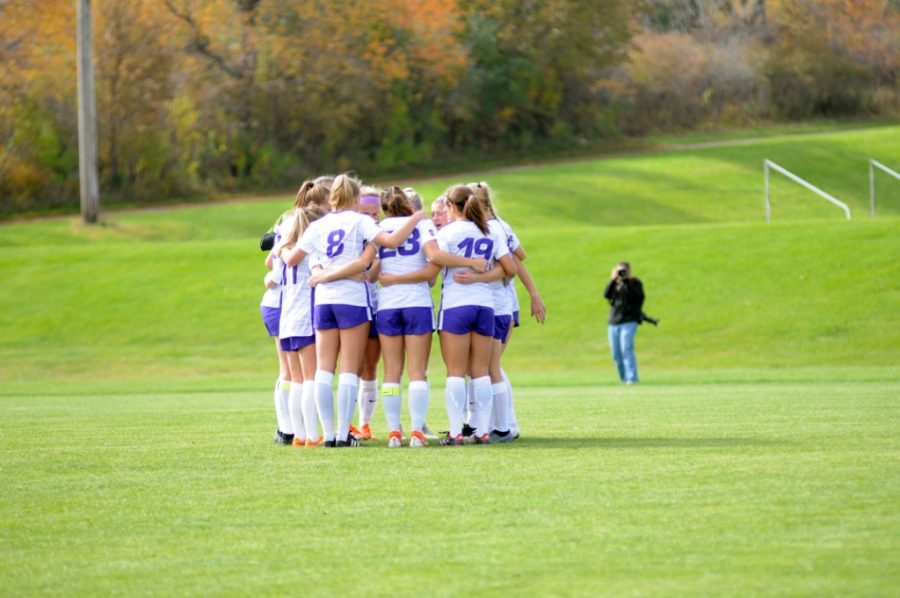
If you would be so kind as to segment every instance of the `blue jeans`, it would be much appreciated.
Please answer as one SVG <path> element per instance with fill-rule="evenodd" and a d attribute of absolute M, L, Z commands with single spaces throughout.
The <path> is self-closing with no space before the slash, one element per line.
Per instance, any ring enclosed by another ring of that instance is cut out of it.
<path fill-rule="evenodd" d="M 638 325 L 637 322 L 626 322 L 621 324 L 608 326 L 608 335 L 613 359 L 616 363 L 620 379 L 624 382 L 638 382 L 637 365 L 634 349 L 634 339 Z"/>

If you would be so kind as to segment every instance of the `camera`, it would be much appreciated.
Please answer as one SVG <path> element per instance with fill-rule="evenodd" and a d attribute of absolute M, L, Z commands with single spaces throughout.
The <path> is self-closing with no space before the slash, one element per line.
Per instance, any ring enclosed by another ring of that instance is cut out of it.
<path fill-rule="evenodd" d="M 625 278 L 627 273 L 627 269 L 623 268 L 619 268 L 616 272 L 617 277 L 621 278 Z"/>

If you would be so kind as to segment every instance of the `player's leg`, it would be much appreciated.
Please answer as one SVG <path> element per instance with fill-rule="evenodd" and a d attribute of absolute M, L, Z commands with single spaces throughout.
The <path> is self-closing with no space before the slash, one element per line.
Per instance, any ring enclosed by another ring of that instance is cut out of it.
<path fill-rule="evenodd" d="M 508 400 L 508 412 L 507 414 L 511 439 L 516 440 L 520 435 L 518 423 L 515 412 L 515 406 L 512 387 L 508 376 L 501 365 L 501 372 L 507 392 Z M 512 326 L 508 332 L 506 342 L 503 346 L 502 351 L 505 352 L 509 346 L 514 326 Z M 514 314 L 514 322 L 517 320 Z"/>
<path fill-rule="evenodd" d="M 377 404 L 378 391 L 377 386 L 377 368 L 381 353 L 381 346 L 373 323 L 370 327 L 369 338 L 366 345 L 360 377 L 358 400 L 359 408 L 359 429 L 354 432 L 358 437 L 365 439 L 371 439 L 371 420 Z"/>
<path fill-rule="evenodd" d="M 316 330 L 316 350 L 315 401 L 320 423 L 323 430 L 325 446 L 335 446 L 335 438 L 333 382 L 340 340 L 339 329 L 334 328 Z"/>
<path fill-rule="evenodd" d="M 282 350 L 280 340 L 277 336 L 273 336 L 279 363 L 279 376 L 275 383 L 274 394 L 274 403 L 276 414 L 278 428 L 275 436 L 273 440 L 278 443 L 290 443 L 292 440 L 285 440 L 286 431 L 290 428 L 290 423 L 287 408 L 289 403 L 290 373 L 287 359 Z"/>
<path fill-rule="evenodd" d="M 301 395 L 301 402 L 306 434 L 306 441 L 305 446 L 310 447 L 317 446 L 319 438 L 319 423 L 315 397 L 316 355 L 316 347 L 313 341 L 299 350 L 299 359 L 303 376 L 303 381 Z"/>
<path fill-rule="evenodd" d="M 306 435 L 302 407 L 302 399 L 303 379 L 302 368 L 298 352 L 294 349 L 294 345 L 290 345 L 290 350 L 285 351 L 290 372 L 291 378 L 291 385 L 289 395 L 289 415 L 294 436 L 292 444 L 296 447 L 305 446 Z M 291 342 L 295 339 L 285 339 Z"/>
<path fill-rule="evenodd" d="M 492 411 L 493 395 L 490 374 L 490 365 L 492 348 L 494 340 L 492 336 L 473 333 L 471 341 L 469 370 L 472 380 L 472 388 L 475 401 L 476 413 L 476 427 L 475 438 L 478 443 L 489 443 L 490 421 Z"/>
<path fill-rule="evenodd" d="M 411 424 L 410 447 L 420 447 L 428 444 L 423 430 L 429 402 L 429 386 L 426 380 L 426 371 L 432 343 L 432 331 L 422 334 L 409 334 L 405 336 L 406 351 L 408 356 L 408 374 L 409 378 L 408 399 Z"/>
<path fill-rule="evenodd" d="M 460 334 L 453 333 L 445 329 L 440 333 L 440 341 L 443 358 L 447 369 L 447 378 L 445 392 L 445 400 L 449 424 L 448 438 L 455 444 L 460 444 L 462 440 L 462 429 L 466 399 L 466 387 L 465 378 L 469 365 L 469 352 L 472 333 L 468 332 Z"/>
<path fill-rule="evenodd" d="M 400 384 L 404 360 L 404 339 L 403 335 L 390 336 L 383 333 L 380 338 L 384 368 L 384 377 L 381 391 L 382 395 L 382 403 L 389 432 L 388 446 L 392 448 L 400 447 L 402 438 L 401 425 L 401 409 L 402 401 Z"/>
<path fill-rule="evenodd" d="M 359 378 L 358 373 L 361 368 L 367 342 L 370 322 L 367 320 L 359 324 L 349 327 L 339 329 L 340 355 L 340 372 L 337 395 L 337 434 L 338 446 L 357 446 L 358 442 L 350 436 L 350 422 L 354 413 L 359 384 Z"/>

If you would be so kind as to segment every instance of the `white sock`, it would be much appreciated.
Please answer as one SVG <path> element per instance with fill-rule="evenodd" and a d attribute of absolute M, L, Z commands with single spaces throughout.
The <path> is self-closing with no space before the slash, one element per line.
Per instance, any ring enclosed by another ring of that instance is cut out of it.
<path fill-rule="evenodd" d="M 402 401 L 400 384 L 394 383 L 382 383 L 382 403 L 389 431 L 400 431 L 401 427 L 401 409 Z"/>
<path fill-rule="evenodd" d="M 278 389 L 280 390 L 279 395 L 282 417 L 282 432 L 286 434 L 293 434 L 293 427 L 290 416 L 290 391 L 292 387 L 292 382 L 283 379 Z"/>
<path fill-rule="evenodd" d="M 289 406 L 291 423 L 295 439 L 305 440 L 306 436 L 304 419 L 302 407 L 302 400 L 303 384 L 299 382 L 292 382 L 289 394 Z"/>
<path fill-rule="evenodd" d="M 507 384 L 503 382 L 492 384 L 493 405 L 491 429 L 501 432 L 509 431 L 509 422 L 508 418 L 509 408 L 509 399 L 507 389 Z"/>
<path fill-rule="evenodd" d="M 315 394 L 316 382 L 308 380 L 303 382 L 302 389 L 301 401 L 307 439 L 315 441 L 319 436 L 318 419 Z"/>
<path fill-rule="evenodd" d="M 472 381 L 472 385 L 475 402 L 477 428 L 476 433 L 479 436 L 490 433 L 490 420 L 492 411 L 493 395 L 489 376 L 483 376 Z"/>
<path fill-rule="evenodd" d="M 445 394 L 445 400 L 449 423 L 449 433 L 451 438 L 461 434 L 466 402 L 466 383 L 464 378 L 460 377 L 448 377 L 446 381 Z"/>
<path fill-rule="evenodd" d="M 317 370 L 315 376 L 315 401 L 321 425 L 322 425 L 324 438 L 327 441 L 335 441 L 333 384 L 334 374 L 323 370 Z"/>
<path fill-rule="evenodd" d="M 509 428 L 512 434 L 515 435 L 519 434 L 519 428 L 514 409 L 513 392 L 510 381 L 505 371 L 501 367 L 501 372 L 504 381 L 507 387 L 508 399 L 508 420 Z"/>
<path fill-rule="evenodd" d="M 283 433 L 284 431 L 284 417 L 281 400 L 281 391 L 280 389 L 282 382 L 280 378 L 276 380 L 274 391 L 274 404 L 277 422 L 278 430 Z"/>
<path fill-rule="evenodd" d="M 372 417 L 376 407 L 378 394 L 377 389 L 377 380 L 360 380 L 358 403 L 359 401 L 359 419 L 360 427 L 371 423 Z"/>
<path fill-rule="evenodd" d="M 337 394 L 337 433 L 340 440 L 346 439 L 349 432 L 349 428 L 355 409 L 355 405 L 359 384 L 359 378 L 356 374 L 350 373 L 340 373 Z"/>
<path fill-rule="evenodd" d="M 428 408 L 430 388 L 428 382 L 424 381 L 410 381 L 408 388 L 408 404 L 411 420 L 411 430 L 421 432 L 423 428 Z"/>
<path fill-rule="evenodd" d="M 477 427 L 476 422 L 476 415 L 475 396 L 473 391 L 472 380 L 468 379 L 466 386 L 466 400 L 465 423 L 473 428 Z"/>

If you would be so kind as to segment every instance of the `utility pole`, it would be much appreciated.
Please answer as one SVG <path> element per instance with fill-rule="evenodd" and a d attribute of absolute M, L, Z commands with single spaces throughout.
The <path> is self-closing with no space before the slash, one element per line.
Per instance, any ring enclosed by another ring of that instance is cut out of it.
<path fill-rule="evenodd" d="M 77 83 L 78 101 L 79 159 L 81 216 L 86 223 L 96 223 L 99 216 L 99 186 L 98 181 L 96 109 L 92 52 L 92 23 L 91 0 L 76 0 L 77 6 L 77 63 L 78 79 Z"/>

